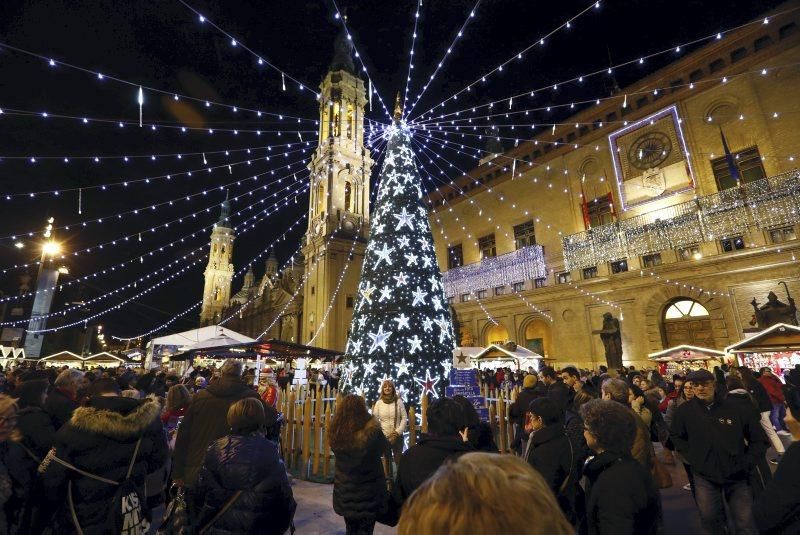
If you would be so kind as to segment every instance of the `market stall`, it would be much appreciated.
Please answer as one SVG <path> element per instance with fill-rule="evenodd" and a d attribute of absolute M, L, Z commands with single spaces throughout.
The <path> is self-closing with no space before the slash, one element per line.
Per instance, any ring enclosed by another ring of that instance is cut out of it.
<path fill-rule="evenodd" d="M 684 344 L 648 354 L 648 358 L 653 361 L 659 363 L 659 372 L 662 376 L 669 377 L 675 374 L 685 375 L 688 371 L 700 368 L 707 368 L 722 364 L 724 360 L 726 353 L 718 350 Z"/>
<path fill-rule="evenodd" d="M 163 363 L 170 363 L 170 357 L 186 351 L 190 348 L 200 348 L 208 343 L 213 347 L 219 347 L 214 345 L 214 340 L 223 337 L 229 343 L 226 345 L 256 342 L 253 338 L 248 337 L 237 332 L 220 326 L 213 325 L 160 337 L 152 339 L 147 345 L 145 360 L 145 368 L 159 367 Z"/>
<path fill-rule="evenodd" d="M 101 352 L 83 358 L 83 364 L 85 368 L 94 368 L 98 367 L 107 368 L 112 368 L 126 365 L 127 361 L 123 358 L 107 352 Z"/>
<path fill-rule="evenodd" d="M 530 367 L 538 371 L 542 365 L 544 358 L 542 355 L 523 347 L 513 343 L 502 344 L 491 344 L 471 359 L 473 364 L 479 369 L 484 368 L 512 367 L 518 370 L 526 370 Z"/>
<path fill-rule="evenodd" d="M 726 352 L 735 355 L 739 364 L 757 370 L 763 367 L 770 367 L 778 376 L 782 375 L 783 370 L 791 368 L 800 363 L 800 326 L 780 323 L 752 335 L 726 348 Z"/>
<path fill-rule="evenodd" d="M 83 368 L 84 359 L 80 356 L 70 351 L 65 350 L 41 358 L 39 362 L 43 362 L 45 366 L 52 367 L 56 367 L 67 366 L 77 368 Z"/>
<path fill-rule="evenodd" d="M 19 348 L 0 345 L 0 365 L 5 369 L 10 365 L 14 365 L 15 362 L 20 362 L 25 360 L 25 352 L 24 348 Z"/>

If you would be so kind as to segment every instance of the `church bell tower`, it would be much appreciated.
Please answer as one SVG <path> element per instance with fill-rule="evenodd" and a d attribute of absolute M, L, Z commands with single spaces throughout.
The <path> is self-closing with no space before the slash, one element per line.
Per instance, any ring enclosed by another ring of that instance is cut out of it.
<path fill-rule="evenodd" d="M 358 75 L 352 58 L 353 52 L 345 34 L 341 33 L 337 38 L 332 66 L 320 86 L 320 109 L 319 142 L 309 166 L 311 184 L 308 223 L 303 249 L 306 278 L 303 309 L 302 343 L 307 343 L 313 338 L 313 345 L 335 350 L 344 350 L 353 310 L 369 229 L 370 174 L 373 162 L 364 142 L 364 113 L 367 101 L 364 81 Z"/>
<path fill-rule="evenodd" d="M 204 273 L 205 281 L 200 317 L 201 326 L 216 324 L 222 319 L 222 312 L 229 305 L 232 279 L 234 274 L 232 259 L 234 232 L 229 221 L 230 206 L 227 196 L 221 207 L 220 217 L 212 230 L 208 264 Z"/>

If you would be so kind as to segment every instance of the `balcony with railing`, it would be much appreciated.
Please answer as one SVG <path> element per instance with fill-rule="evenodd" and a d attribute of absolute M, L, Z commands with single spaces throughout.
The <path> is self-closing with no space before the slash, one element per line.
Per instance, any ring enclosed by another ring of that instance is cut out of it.
<path fill-rule="evenodd" d="M 547 277 L 547 270 L 545 265 L 543 248 L 539 245 L 530 245 L 502 255 L 487 258 L 475 263 L 448 270 L 443 275 L 443 281 L 446 297 L 451 297 L 475 292 L 486 289 L 504 286 L 533 279 Z"/>
<path fill-rule="evenodd" d="M 574 234 L 562 238 L 565 267 L 570 270 L 590 267 L 611 261 L 640 256 L 671 249 L 676 249 L 740 234 L 749 229 L 766 230 L 783 225 L 792 225 L 800 222 L 800 172 L 794 170 L 712 194 Z"/>

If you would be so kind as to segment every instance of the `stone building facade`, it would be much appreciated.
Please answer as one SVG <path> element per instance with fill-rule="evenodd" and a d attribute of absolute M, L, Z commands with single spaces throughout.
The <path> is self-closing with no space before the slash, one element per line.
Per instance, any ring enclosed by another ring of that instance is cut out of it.
<path fill-rule="evenodd" d="M 620 319 L 624 362 L 646 365 L 648 353 L 684 343 L 721 349 L 754 331 L 752 298 L 763 304 L 771 290 L 785 303 L 787 291 L 800 297 L 800 240 L 800 178 L 796 170 L 800 155 L 800 13 L 792 11 L 782 15 L 765 14 L 767 23 L 749 25 L 723 36 L 593 105 L 502 154 L 492 155 L 463 177 L 429 195 L 430 219 L 449 297 L 459 322 L 460 345 L 482 345 L 509 340 L 541 352 L 561 364 L 595 367 L 605 362 L 604 349 L 598 334 L 606 311 Z M 777 8 L 775 13 L 800 5 L 794 0 Z"/>

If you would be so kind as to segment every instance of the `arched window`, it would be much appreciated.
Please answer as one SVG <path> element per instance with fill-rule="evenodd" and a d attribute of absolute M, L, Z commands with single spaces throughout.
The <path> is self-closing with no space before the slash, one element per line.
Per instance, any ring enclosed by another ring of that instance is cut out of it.
<path fill-rule="evenodd" d="M 341 122 L 340 103 L 335 101 L 333 108 L 333 133 L 334 137 L 339 137 L 341 134 Z"/>
<path fill-rule="evenodd" d="M 485 332 L 485 342 L 487 345 L 492 344 L 503 344 L 509 340 L 509 335 L 507 330 L 504 326 L 497 324 L 488 327 Z"/>
<path fill-rule="evenodd" d="M 350 181 L 346 181 L 344 191 L 344 206 L 346 211 L 350 211 L 351 207 L 352 185 Z"/>
<path fill-rule="evenodd" d="M 662 326 L 662 339 L 665 348 L 684 344 L 708 347 L 714 347 L 714 338 L 709 311 L 700 303 L 688 298 L 679 298 L 666 304 L 661 320 Z"/>

